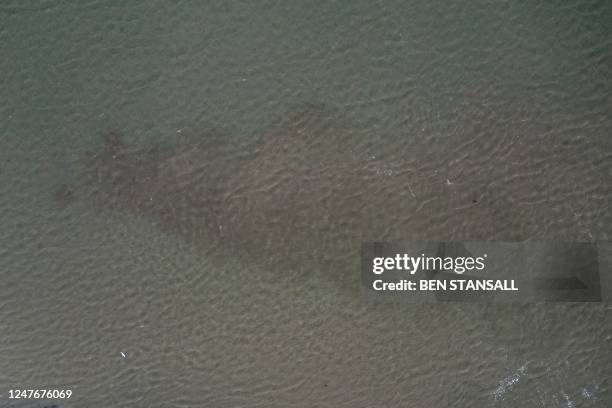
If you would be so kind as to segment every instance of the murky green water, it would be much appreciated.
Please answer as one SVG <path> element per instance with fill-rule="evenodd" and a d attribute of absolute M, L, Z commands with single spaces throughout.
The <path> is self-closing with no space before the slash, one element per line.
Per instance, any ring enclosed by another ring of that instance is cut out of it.
<path fill-rule="evenodd" d="M 612 29 L 612 2 L 476 2 L 461 4 L 438 2 L 203 2 L 8 1 L 0 5 L 0 302 L 0 396 L 6 407 L 9 388 L 72 388 L 75 394 L 60 407 L 287 407 L 606 407 L 612 404 L 612 308 L 601 305 L 376 305 L 365 302 L 359 292 L 359 243 L 364 239 L 547 240 L 609 241 L 612 236 Z"/>

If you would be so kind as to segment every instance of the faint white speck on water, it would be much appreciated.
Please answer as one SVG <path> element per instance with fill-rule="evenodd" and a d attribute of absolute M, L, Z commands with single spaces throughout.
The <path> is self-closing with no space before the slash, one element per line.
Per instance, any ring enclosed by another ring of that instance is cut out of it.
<path fill-rule="evenodd" d="M 388 163 L 381 160 L 377 160 L 377 156 L 372 154 L 367 156 L 366 166 L 378 176 L 391 176 L 397 174 L 401 166 L 398 162 L 392 162 Z"/>
<path fill-rule="evenodd" d="M 586 387 L 582 387 L 581 394 L 584 400 L 589 400 L 593 405 L 596 403 L 597 399 L 596 394 L 600 386 L 596 386 L 590 389 Z"/>
<path fill-rule="evenodd" d="M 575 408 L 575 403 L 572 401 L 567 393 L 563 392 L 563 396 L 565 400 L 566 406 L 566 408 Z"/>
<path fill-rule="evenodd" d="M 126 357 L 127 359 L 128 354 L 126 352 L 120 351 L 120 356 L 125 359 Z"/>
<path fill-rule="evenodd" d="M 414 197 L 412 198 L 416 198 L 416 195 L 412 189 L 410 184 L 408 183 L 407 182 L 407 186 L 410 192 L 410 194 Z"/>

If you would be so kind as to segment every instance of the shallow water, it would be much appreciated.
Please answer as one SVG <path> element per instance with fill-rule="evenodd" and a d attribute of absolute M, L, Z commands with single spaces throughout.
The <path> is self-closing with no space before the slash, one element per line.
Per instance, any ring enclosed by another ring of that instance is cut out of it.
<path fill-rule="evenodd" d="M 612 234 L 612 145 L 611 132 L 612 8 L 608 2 L 539 3 L 481 2 L 453 6 L 440 2 L 239 2 L 205 6 L 200 3 L 32 2 L 5 2 L 0 7 L 0 118 L 0 280 L 0 403 L 8 406 L 7 389 L 19 387 L 71 387 L 75 395 L 60 406 L 168 407 L 234 406 L 605 407 L 611 404 L 612 308 L 602 305 L 376 305 L 365 302 L 359 292 L 358 246 L 363 239 L 429 239 L 610 241 Z"/>

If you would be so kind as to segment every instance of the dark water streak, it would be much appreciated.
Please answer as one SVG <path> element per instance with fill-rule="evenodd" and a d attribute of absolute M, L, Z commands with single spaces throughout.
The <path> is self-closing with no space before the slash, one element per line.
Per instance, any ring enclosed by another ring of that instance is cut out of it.
<path fill-rule="evenodd" d="M 325 106 L 309 105 L 296 114 L 282 120 L 251 146 L 237 145 L 230 136 L 216 129 L 198 133 L 181 134 L 171 141 L 155 141 L 145 146 L 130 144 L 120 133 L 112 131 L 102 135 L 98 149 L 85 154 L 74 167 L 75 185 L 60 184 L 52 197 L 63 208 L 76 198 L 85 198 L 98 210 L 123 211 L 151 220 L 164 232 L 196 244 L 216 242 L 231 250 L 263 261 L 266 266 L 289 275 L 301 276 L 316 270 L 337 281 L 356 283 L 356 274 L 348 272 L 356 270 L 361 242 L 376 239 L 487 239 L 504 232 L 502 225 L 510 218 L 497 211 L 505 200 L 487 203 L 471 186 L 452 185 L 426 157 L 391 160 L 375 156 L 379 149 L 360 145 L 358 127 L 338 111 Z"/>

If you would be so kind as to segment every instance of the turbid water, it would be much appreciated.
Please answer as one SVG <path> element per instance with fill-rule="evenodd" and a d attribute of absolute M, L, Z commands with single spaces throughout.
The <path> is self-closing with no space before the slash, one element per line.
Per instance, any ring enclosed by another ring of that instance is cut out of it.
<path fill-rule="evenodd" d="M 609 241 L 612 236 L 612 29 L 612 2 L 579 0 L 568 3 L 471 2 L 464 5 L 439 2 L 220 2 L 215 6 L 196 2 L 4 2 L 0 7 L 0 141 L 0 331 L 0 406 L 14 406 L 7 398 L 9 388 L 72 388 L 74 396 L 60 407 L 287 407 L 606 407 L 612 404 L 612 309 L 605 305 L 556 304 L 522 305 L 419 305 L 366 303 L 359 291 L 359 244 L 366 239 L 524 240 Z"/>

